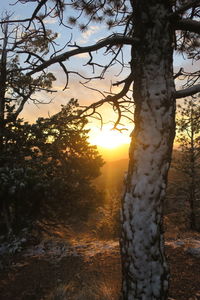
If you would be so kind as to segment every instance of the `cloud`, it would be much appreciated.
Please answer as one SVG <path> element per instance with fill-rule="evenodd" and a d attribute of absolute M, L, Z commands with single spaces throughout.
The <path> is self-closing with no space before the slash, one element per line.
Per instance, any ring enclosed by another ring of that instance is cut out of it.
<path fill-rule="evenodd" d="M 54 24 L 58 21 L 54 18 L 47 18 L 49 19 L 45 19 L 43 22 L 46 24 Z"/>
<path fill-rule="evenodd" d="M 76 58 L 89 58 L 89 54 L 87 53 L 83 53 L 76 55 L 75 59 Z"/>
<path fill-rule="evenodd" d="M 61 71 L 59 66 L 54 66 L 53 71 L 58 80 L 53 84 L 53 89 L 57 90 L 57 93 L 49 94 L 44 93 L 40 93 L 34 96 L 42 101 L 46 100 L 46 102 L 52 100 L 51 104 L 42 104 L 38 106 L 34 105 L 30 100 L 30 104 L 26 103 L 23 113 L 20 115 L 30 122 L 34 122 L 38 117 L 48 117 L 53 115 L 61 110 L 61 105 L 66 105 L 68 101 L 72 98 L 78 99 L 81 106 L 88 106 L 93 103 L 102 99 L 102 95 L 96 91 L 88 89 L 84 87 L 80 84 L 81 79 L 78 76 L 71 74 L 69 81 L 69 87 L 64 92 L 63 89 L 66 83 L 66 78 L 63 72 Z M 112 121 L 111 125 L 113 126 L 113 121 L 116 121 L 117 117 L 117 113 L 113 111 L 112 107 L 108 103 L 98 109 L 98 111 L 103 117 L 103 120 L 105 124 Z M 95 80 L 89 83 L 88 85 L 98 90 L 105 91 L 110 91 L 110 82 L 114 77 L 114 73 L 110 72 L 106 80 Z M 89 134 L 92 137 L 100 131 L 101 123 L 99 120 L 93 118 L 89 118 L 89 122 L 86 128 L 91 130 Z M 128 130 L 127 133 L 125 130 L 125 135 L 129 135 L 133 128 L 133 124 L 128 124 L 127 120 L 123 119 L 122 122 Z M 86 72 L 80 65 L 80 60 L 77 60 L 79 64 L 79 70 L 77 67 L 77 71 L 81 72 L 83 76 L 88 76 L 91 74 Z M 121 87 L 115 87 L 112 92 L 117 92 Z"/>
<path fill-rule="evenodd" d="M 89 29 L 82 33 L 81 39 L 79 40 L 78 41 L 79 44 L 86 44 L 89 40 L 91 36 L 92 35 L 99 31 L 100 29 L 100 27 L 98 26 L 90 26 Z"/>
<path fill-rule="evenodd" d="M 88 89 L 82 86 L 79 82 L 80 78 L 76 76 L 71 76 L 68 89 L 63 91 L 66 83 L 66 79 L 60 71 L 60 69 L 57 69 L 58 76 L 58 80 L 53 84 L 53 89 L 57 90 L 57 92 L 52 94 L 41 92 L 36 95 L 35 94 L 35 98 L 40 99 L 40 101 L 45 101 L 48 103 L 52 98 L 52 102 L 49 104 L 42 104 L 38 106 L 34 105 L 30 100 L 30 104 L 26 104 L 22 115 L 26 120 L 30 120 L 32 121 L 36 119 L 41 116 L 48 117 L 48 114 L 52 115 L 60 110 L 62 104 L 64 105 L 72 98 L 78 99 L 81 105 L 89 105 L 94 102 L 99 100 L 103 97 L 98 92 Z M 107 82 L 98 80 L 96 80 L 89 85 L 97 89 L 105 91 L 105 90 L 109 90 L 110 86 L 109 83 L 110 83 L 109 79 Z M 84 72 L 83 75 L 88 76 Z"/>
<path fill-rule="evenodd" d="M 79 78 L 73 77 L 70 80 L 70 86 L 68 90 L 62 91 L 65 84 L 65 80 L 64 75 L 59 81 L 55 83 L 54 87 L 59 91 L 53 95 L 44 93 L 37 93 L 36 98 L 40 99 L 40 101 L 44 100 L 48 101 L 52 100 L 50 104 L 42 104 L 38 106 L 34 105 L 31 101 L 25 105 L 25 108 L 21 116 L 26 120 L 32 123 L 39 117 L 48 117 L 53 115 L 61 110 L 61 105 L 66 105 L 68 101 L 72 98 L 78 99 L 81 106 L 82 105 L 87 106 L 96 101 L 100 100 L 103 97 L 98 93 L 88 89 L 81 86 L 79 82 Z M 117 118 L 117 114 L 113 110 L 111 106 L 107 104 L 103 105 L 105 106 L 100 107 L 98 111 L 103 117 L 104 124 L 107 124 L 106 127 L 112 128 L 113 122 L 108 125 L 108 122 L 115 121 Z M 98 120 L 90 117 L 87 125 L 87 129 L 89 129 L 90 143 L 95 136 L 101 134 L 101 122 Z M 109 90 L 109 80 L 106 82 L 98 80 L 94 82 L 95 88 L 102 90 Z M 125 138 L 124 143 L 128 143 L 129 139 L 129 135 L 133 128 L 133 123 L 129 124 L 124 118 L 123 123 L 128 130 L 124 132 Z M 119 158 L 113 155 L 108 157 L 104 152 L 105 159 L 113 160 Z M 120 153 L 122 158 L 124 154 Z"/>

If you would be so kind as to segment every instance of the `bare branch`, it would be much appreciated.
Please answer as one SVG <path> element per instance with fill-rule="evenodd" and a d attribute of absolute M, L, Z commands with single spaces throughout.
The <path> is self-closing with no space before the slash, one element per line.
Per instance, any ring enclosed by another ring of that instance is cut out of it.
<path fill-rule="evenodd" d="M 188 10 L 197 6 L 200 5 L 200 0 L 192 0 L 188 1 L 188 3 L 184 4 L 175 11 L 173 15 L 175 15 L 182 14 Z"/>
<path fill-rule="evenodd" d="M 187 19 L 183 19 L 178 21 L 175 23 L 175 28 L 176 30 L 180 30 L 189 31 L 195 33 L 200 34 L 200 22 L 195 20 Z"/>
<path fill-rule="evenodd" d="M 65 66 L 62 62 L 59 62 L 60 65 L 64 72 L 66 76 L 66 83 L 64 89 L 63 87 L 63 91 L 67 89 L 68 84 L 69 80 L 69 74 Z"/>
<path fill-rule="evenodd" d="M 175 98 L 177 99 L 186 97 L 191 96 L 197 93 L 200 93 L 200 84 L 197 84 L 193 86 L 182 90 L 176 91 Z"/>
<path fill-rule="evenodd" d="M 45 61 L 42 57 L 35 53 L 30 51 L 24 50 L 22 51 L 16 51 L 16 53 L 21 54 L 28 54 L 29 56 L 28 57 L 30 58 L 32 56 L 36 57 L 38 60 L 39 62 L 40 60 L 43 64 Z M 27 58 L 25 62 L 28 62 L 28 58 Z"/>
<path fill-rule="evenodd" d="M 33 13 L 29 22 L 27 29 L 30 27 L 31 23 L 37 15 L 37 14 L 40 10 L 42 7 L 43 6 L 45 5 L 48 0 L 41 0 L 40 3 L 39 2 Z"/>
<path fill-rule="evenodd" d="M 179 71 L 175 74 L 173 78 L 175 79 L 182 75 L 183 75 L 184 68 L 183 70 L 182 66 Z"/>
<path fill-rule="evenodd" d="M 25 19 L 17 19 L 9 20 L 11 19 L 7 20 L 5 19 L 0 21 L 0 24 L 13 23 L 19 23 L 28 22 L 32 19 L 31 18 L 27 18 Z"/>
<path fill-rule="evenodd" d="M 24 95 L 23 99 L 15 112 L 11 114 L 7 121 L 10 121 L 10 119 L 15 120 L 16 120 L 19 115 L 22 111 L 24 107 L 24 106 L 29 99 L 30 98 L 30 94 L 29 94 L 25 97 Z"/>
<path fill-rule="evenodd" d="M 31 75 L 41 71 L 53 64 L 62 62 L 67 60 L 71 57 L 79 54 L 91 52 L 96 51 L 100 49 L 109 45 L 110 46 L 118 45 L 123 44 L 130 45 L 137 41 L 132 38 L 128 37 L 124 37 L 123 35 L 118 35 L 116 34 L 102 40 L 93 45 L 84 47 L 79 47 L 70 51 L 68 51 L 62 54 L 53 57 L 47 61 L 46 61 L 27 74 L 27 75 Z"/>
<path fill-rule="evenodd" d="M 86 107 L 80 112 L 79 117 L 82 115 L 84 115 L 90 110 L 92 110 L 92 113 L 85 115 L 87 116 L 91 116 L 92 114 L 96 114 L 96 109 L 103 105 L 104 103 L 108 103 L 112 105 L 115 110 L 117 110 L 118 114 L 117 120 L 114 123 L 114 128 L 116 129 L 117 127 L 120 123 L 121 118 L 125 116 L 123 115 L 122 114 L 122 108 L 124 108 L 126 107 L 121 104 L 129 102 L 127 101 L 118 101 L 121 99 L 126 96 L 127 92 L 128 92 L 133 81 L 133 75 L 131 72 L 130 74 L 124 81 L 124 86 L 119 93 L 114 94 L 112 95 L 104 96 L 104 98 Z M 127 111 L 129 110 L 127 109 L 126 108 L 123 112 L 126 110 Z M 131 103 L 133 102 L 131 101 L 130 101 Z"/>

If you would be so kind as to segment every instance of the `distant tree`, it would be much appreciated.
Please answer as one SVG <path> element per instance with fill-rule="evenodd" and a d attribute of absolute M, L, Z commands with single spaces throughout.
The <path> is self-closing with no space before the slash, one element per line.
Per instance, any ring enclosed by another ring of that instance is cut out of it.
<path fill-rule="evenodd" d="M 32 153 L 32 144 L 30 140 L 31 132 L 31 125 L 27 123 L 23 123 L 21 119 L 7 123 L 4 128 L 4 134 L 2 147 L 0 155 L 1 162 L 0 173 L 0 183 L 1 187 L 0 192 L 1 224 L 2 226 L 6 226 L 5 230 L 8 236 L 12 233 L 14 228 L 17 229 L 20 227 L 20 223 L 24 224 L 24 220 L 27 220 L 29 213 L 29 207 L 34 206 L 34 202 L 37 201 L 38 196 L 35 192 L 37 189 L 37 183 L 40 178 L 40 174 L 37 174 L 26 159 L 31 157 Z M 41 187 L 38 192 L 42 193 Z"/>
<path fill-rule="evenodd" d="M 91 146 L 87 140 L 89 131 L 84 129 L 84 127 L 87 123 L 87 119 L 83 118 L 79 120 L 75 118 L 75 109 L 78 104 L 76 100 L 72 99 L 70 103 L 62 108 L 61 112 L 47 119 L 40 118 L 32 127 L 33 137 L 38 154 L 37 155 L 37 160 L 40 166 L 45 164 L 45 173 L 49 180 L 48 199 L 52 199 L 51 203 L 54 207 L 54 211 L 63 213 L 63 207 L 66 206 L 70 213 L 75 213 L 79 210 L 78 216 L 87 216 L 92 209 L 98 204 L 99 198 L 98 194 L 92 183 L 93 179 L 100 175 L 100 168 L 103 164 L 103 161 L 97 150 L 96 146 Z M 57 201 L 55 199 L 59 200 L 59 206 Z M 50 201 L 46 203 L 49 205 Z"/>
<path fill-rule="evenodd" d="M 77 101 L 72 100 L 69 104 L 63 107 L 59 113 L 47 119 L 39 118 L 35 124 L 23 123 L 21 119 L 16 121 L 11 125 L 10 123 L 5 127 L 6 133 L 3 146 L 5 146 L 1 155 L 2 163 L 0 170 L 0 182 L 1 186 L 0 197 L 1 214 L 8 233 L 12 232 L 14 228 L 18 230 L 27 224 L 31 224 L 33 220 L 43 217 L 66 218 L 72 214 L 81 217 L 87 217 L 88 213 L 97 206 L 100 199 L 100 195 L 92 184 L 92 180 L 100 174 L 100 167 L 104 164 L 95 147 L 90 145 L 87 140 L 88 130 L 83 129 L 86 123 L 86 119 L 78 120 L 74 119 L 74 111 L 77 105 Z"/>
<path fill-rule="evenodd" d="M 36 95 L 37 92 L 44 91 L 52 93 L 52 83 L 56 77 L 50 72 L 43 73 L 33 78 L 23 72 L 25 66 L 21 57 L 29 51 L 35 52 L 34 57 L 27 57 L 27 61 L 31 64 L 42 58 L 44 54 L 49 52 L 57 35 L 48 30 L 44 33 L 41 24 L 28 29 L 22 24 L 18 23 L 9 23 L 10 15 L 6 12 L 2 20 L 7 23 L 1 23 L 0 52 L 0 143 L 0 158 L 1 180 L 2 185 L 0 193 L 1 197 L 1 206 L 8 232 L 10 232 L 12 227 L 14 213 L 11 217 L 11 202 L 15 204 L 15 215 L 17 215 L 18 205 L 21 196 L 20 192 L 23 186 L 20 182 L 20 177 L 24 176 L 33 177 L 37 176 L 24 169 L 24 156 L 29 156 L 31 148 L 29 138 L 31 127 L 27 122 L 23 124 L 22 120 L 18 119 L 20 114 L 23 110 L 26 103 L 30 101 L 37 104 L 43 103 Z M 9 194 L 13 194 L 11 198 L 8 197 Z M 16 188 L 10 189 L 11 185 Z M 15 201 L 12 200 L 15 194 Z"/>
<path fill-rule="evenodd" d="M 55 79 L 55 76 L 49 72 L 38 75 L 33 78 L 23 72 L 25 66 L 21 58 L 26 53 L 29 51 L 34 51 L 34 57 L 27 57 L 27 61 L 32 64 L 39 60 L 42 60 L 43 55 L 47 54 L 50 50 L 51 46 L 57 35 L 48 30 L 44 33 L 40 26 L 28 29 L 22 24 L 18 24 L 8 23 L 10 16 L 6 13 L 3 19 L 8 22 L 1 24 L 0 30 L 1 34 L 0 41 L 0 87 L 1 85 L 0 94 L 0 152 L 3 148 L 4 139 L 6 132 L 5 127 L 11 122 L 15 121 L 23 110 L 25 105 L 29 100 L 36 104 L 42 103 L 35 94 L 40 91 L 53 92 L 52 87 L 52 83 Z"/>
<path fill-rule="evenodd" d="M 200 105 L 197 98 L 191 98 L 190 100 L 186 100 L 183 106 L 179 105 L 179 113 L 177 117 L 177 137 L 178 147 L 181 152 L 179 157 L 176 161 L 176 167 L 185 175 L 185 179 L 182 188 L 186 194 L 188 198 L 190 206 L 190 222 L 191 228 L 196 230 L 200 230 L 200 223 L 198 220 L 200 216 L 200 195 L 199 191 L 200 177 Z"/>

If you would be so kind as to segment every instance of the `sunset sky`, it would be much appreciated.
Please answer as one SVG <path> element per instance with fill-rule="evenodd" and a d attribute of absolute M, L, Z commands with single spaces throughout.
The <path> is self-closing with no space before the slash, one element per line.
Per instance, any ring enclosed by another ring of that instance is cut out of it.
<path fill-rule="evenodd" d="M 51 96 L 44 93 L 37 95 L 41 101 L 47 101 L 51 100 L 51 104 L 36 106 L 30 103 L 25 105 L 25 109 L 21 116 L 26 120 L 33 122 L 39 117 L 42 116 L 46 117 L 58 112 L 62 104 L 66 104 L 72 97 L 78 99 L 81 105 L 88 105 L 102 98 L 101 94 L 95 91 L 89 90 L 82 86 L 79 82 L 84 80 L 77 76 L 71 76 L 68 89 L 62 92 L 62 90 L 65 85 L 65 77 L 59 65 L 55 65 L 48 70 L 53 71 L 57 79 L 53 87 L 59 91 Z M 104 117 L 103 121 L 106 124 L 101 131 L 101 125 L 99 121 L 93 119 L 89 119 L 88 129 L 91 129 L 90 134 L 90 142 L 98 145 L 102 148 L 114 149 L 125 144 L 129 144 L 130 140 L 130 134 L 134 127 L 133 123 L 131 124 L 124 120 L 124 128 L 128 129 L 121 132 L 112 130 L 113 123 L 108 123 L 110 120 L 115 121 L 117 117 L 109 106 L 105 106 L 99 110 Z M 75 28 L 72 32 L 72 39 L 71 44 L 75 43 L 81 46 L 92 44 L 106 36 L 107 36 L 113 33 L 107 31 L 105 25 L 90 25 L 84 33 Z M 35 6 L 34 2 L 23 5 L 18 4 L 13 6 L 9 5 L 16 2 L 9 0 L 10 1 L 3 0 L 1 3 L 1 14 L 5 13 L 6 9 L 9 12 L 14 12 L 12 19 L 19 17 L 24 18 L 30 16 Z M 116 78 L 116 68 L 112 67 L 108 73 L 105 80 L 96 80 L 88 85 L 104 92 L 109 91 L 111 83 L 126 78 L 128 72 L 125 68 L 119 78 Z M 88 62 L 88 55 L 84 54 L 73 58 L 67 61 L 65 64 L 68 70 L 77 71 L 81 71 L 84 76 L 90 76 L 93 70 L 82 66 Z M 59 45 L 58 48 L 62 48 L 65 43 L 71 38 L 71 30 L 59 27 L 56 19 L 49 19 L 44 23 L 51 29 L 59 33 L 57 41 Z M 185 64 L 185 70 L 187 66 L 184 62 L 181 56 L 176 55 L 174 58 L 175 62 L 175 69 L 178 70 L 181 66 Z M 106 61 L 108 59 L 100 50 L 97 56 L 97 62 L 102 60 Z M 125 60 L 128 64 L 130 58 L 129 53 L 130 48 L 126 47 L 124 54 L 125 54 Z M 67 12 L 64 18 L 68 17 Z"/>

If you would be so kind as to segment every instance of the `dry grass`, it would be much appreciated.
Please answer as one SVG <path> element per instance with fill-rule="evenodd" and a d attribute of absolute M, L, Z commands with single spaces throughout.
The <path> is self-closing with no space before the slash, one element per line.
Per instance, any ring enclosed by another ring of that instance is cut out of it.
<path fill-rule="evenodd" d="M 112 281 L 104 282 L 106 281 L 100 282 L 98 282 L 97 283 L 95 273 L 93 277 L 88 283 L 88 280 L 81 282 L 76 282 L 74 281 L 66 285 L 61 285 L 56 288 L 51 294 L 50 296 L 45 299 L 46 300 L 115 300 L 119 299 L 119 290 L 117 285 L 115 281 L 111 282 Z"/>

